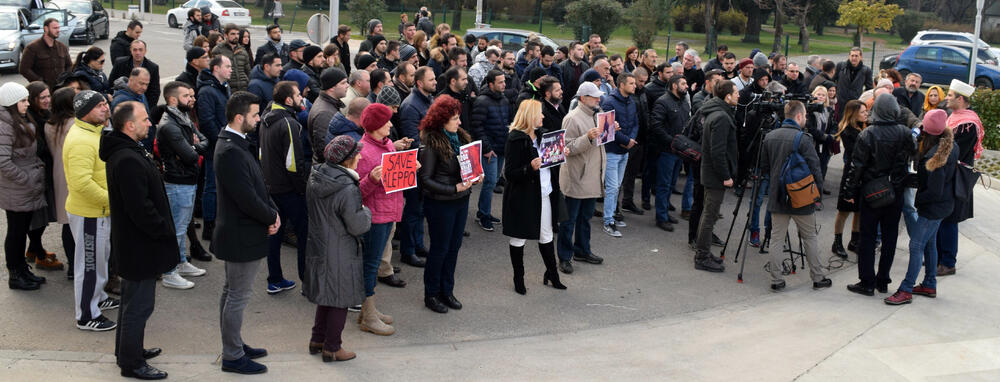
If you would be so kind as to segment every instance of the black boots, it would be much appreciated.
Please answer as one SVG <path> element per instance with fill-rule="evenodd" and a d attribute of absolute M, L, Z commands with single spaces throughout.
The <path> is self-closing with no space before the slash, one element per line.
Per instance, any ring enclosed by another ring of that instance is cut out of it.
<path fill-rule="evenodd" d="M 842 242 L 842 234 L 835 234 L 835 237 L 832 248 L 832 253 L 838 257 L 846 259 L 849 256 L 845 249 Z"/>
<path fill-rule="evenodd" d="M 539 243 L 538 245 L 546 270 L 543 279 L 543 284 L 547 286 L 550 281 L 553 288 L 563 290 L 568 288 L 560 282 L 559 276 L 556 263 L 554 241 L 545 244 Z"/>
<path fill-rule="evenodd" d="M 852 231 L 850 240 L 847 247 L 847 250 L 853 252 L 857 252 L 857 248 L 858 242 L 860 235 L 858 232 L 854 232 Z"/>
<path fill-rule="evenodd" d="M 190 246 L 189 254 L 191 258 L 200 261 L 207 262 L 212 261 L 213 257 L 212 254 L 207 252 L 199 241 L 191 241 Z"/>
<path fill-rule="evenodd" d="M 27 271 L 14 270 L 10 270 L 8 285 L 11 290 L 36 290 L 40 288 L 40 283 L 37 282 L 27 277 Z"/>
<path fill-rule="evenodd" d="M 510 257 L 513 270 L 513 276 L 514 288 L 517 293 L 522 295 L 526 295 L 526 288 L 524 284 L 524 268 L 523 263 L 524 247 L 517 247 L 509 244 Z"/>
<path fill-rule="evenodd" d="M 215 224 L 214 221 L 209 221 L 205 220 L 203 225 L 202 240 L 208 241 L 212 241 L 212 238 Z"/>

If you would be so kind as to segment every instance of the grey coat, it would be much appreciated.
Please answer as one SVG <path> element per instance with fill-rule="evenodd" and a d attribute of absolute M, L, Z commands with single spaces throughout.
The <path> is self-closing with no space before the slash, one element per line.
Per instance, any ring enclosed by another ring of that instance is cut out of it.
<path fill-rule="evenodd" d="M 808 132 L 804 132 L 797 124 L 790 120 L 785 120 L 781 127 L 768 133 L 763 140 L 760 161 L 763 171 L 769 171 L 770 177 L 769 188 L 768 211 L 776 214 L 799 215 L 808 215 L 814 213 L 815 209 L 814 203 L 798 208 L 792 208 L 785 199 L 785 192 L 781 189 L 785 186 L 781 181 L 781 174 L 786 161 L 793 151 L 797 151 L 806 161 L 814 178 L 816 185 L 822 188 L 823 179 L 818 156 L 812 136 Z M 804 133 L 799 142 L 799 147 L 794 147 L 795 138 L 800 131 Z"/>
<path fill-rule="evenodd" d="M 16 140 L 12 117 L 6 108 L 0 108 L 0 208 L 7 211 L 28 212 L 46 207 L 45 194 L 45 169 L 43 163 L 36 153 L 37 141 L 28 142 L 26 136 Z"/>
<path fill-rule="evenodd" d="M 365 298 L 362 245 L 360 236 L 368 231 L 371 225 L 371 211 L 363 205 L 357 175 L 337 165 L 327 164 L 313 165 L 306 192 L 309 220 L 309 238 L 306 251 L 303 291 L 308 300 L 318 305 L 344 308 L 361 304 Z"/>

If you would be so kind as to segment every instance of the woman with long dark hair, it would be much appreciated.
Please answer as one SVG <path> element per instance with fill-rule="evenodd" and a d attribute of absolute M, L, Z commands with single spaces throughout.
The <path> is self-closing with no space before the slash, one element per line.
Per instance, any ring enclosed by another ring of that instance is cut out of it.
<path fill-rule="evenodd" d="M 835 221 L 835 236 L 831 252 L 844 259 L 848 256 L 847 250 L 857 252 L 857 241 L 860 237 L 859 232 L 860 219 L 858 217 L 858 195 L 853 194 L 847 186 L 848 175 L 852 168 L 852 157 L 859 134 L 865 129 L 868 118 L 868 110 L 862 101 L 852 100 L 845 105 L 844 115 L 839 125 L 839 129 L 835 136 L 844 145 L 844 152 L 843 156 L 844 164 L 839 190 L 837 205 L 838 212 Z M 846 250 L 843 244 L 843 230 L 848 216 L 853 213 L 851 237 Z"/>
<path fill-rule="evenodd" d="M 424 208 L 430 239 L 430 246 L 424 271 L 425 297 L 425 306 L 438 313 L 447 313 L 449 308 L 459 310 L 463 306 L 454 296 L 454 275 L 467 217 L 471 182 L 462 180 L 460 165 L 457 157 L 461 146 L 471 141 L 469 134 L 460 127 L 461 105 L 457 100 L 447 95 L 440 95 L 433 103 L 419 125 L 421 141 L 424 145 L 419 154 L 421 167 L 418 171 L 418 182 L 424 198 Z"/>
<path fill-rule="evenodd" d="M 65 207 L 66 200 L 68 196 L 68 189 L 64 169 L 62 153 L 63 145 L 66 137 L 74 123 L 74 116 L 73 99 L 77 92 L 74 88 L 66 87 L 55 91 L 52 97 L 51 116 L 44 126 L 45 135 L 48 147 L 53 154 L 53 164 L 48 171 L 53 180 L 54 202 L 50 209 L 55 212 L 56 222 L 61 225 L 61 237 L 64 253 L 67 259 L 68 266 L 67 277 L 71 280 L 74 276 L 73 268 L 75 249 L 75 242 L 71 232 Z"/>
<path fill-rule="evenodd" d="M 251 38 L 250 33 L 246 28 L 240 29 L 239 40 L 239 45 L 243 46 L 247 53 L 249 57 L 249 62 L 254 62 L 253 51 L 251 47 Z"/>
<path fill-rule="evenodd" d="M 103 72 L 103 68 L 106 58 L 104 51 L 100 47 L 93 46 L 78 54 L 74 63 L 73 70 L 73 74 L 86 79 L 90 89 L 98 92 L 102 94 L 111 94 L 111 89 L 107 75 Z"/>
<path fill-rule="evenodd" d="M 6 212 L 7 231 L 4 241 L 5 260 L 9 275 L 8 285 L 10 289 L 37 290 L 46 279 L 34 275 L 30 270 L 24 256 L 27 237 L 32 229 L 45 224 L 45 169 L 42 161 L 37 154 L 37 133 L 27 116 L 29 92 L 24 86 L 13 82 L 9 82 L 0 86 L 0 208 Z"/>
<path fill-rule="evenodd" d="M 47 143 L 43 126 L 50 116 L 51 98 L 48 86 L 43 81 L 34 81 L 27 85 L 29 106 L 27 114 L 28 120 L 35 127 L 37 147 L 37 154 L 47 169 L 52 168 L 53 164 L 53 156 Z M 65 266 L 55 258 L 55 254 L 46 250 L 43 245 L 41 238 L 46 227 L 42 226 L 30 232 L 28 251 L 26 255 L 28 261 L 34 261 L 37 268 L 48 270 L 62 270 Z M 53 207 L 55 202 L 54 197 L 53 178 L 50 171 L 45 171 L 45 197 L 47 206 L 45 215 L 46 223 L 56 221 L 56 213 Z"/>
<path fill-rule="evenodd" d="M 959 159 L 959 147 L 955 147 L 953 131 L 946 126 L 947 114 L 944 110 L 933 110 L 928 112 L 923 121 L 917 158 L 917 189 L 914 201 L 918 215 L 915 224 L 911 227 L 909 247 L 910 254 L 907 272 L 896 293 L 884 300 L 885 304 L 896 305 L 910 303 L 914 294 L 930 297 L 936 297 L 937 245 L 937 231 L 943 219 L 952 213 L 955 201 L 954 188 L 956 165 Z M 924 280 L 917 286 L 916 280 L 922 266 L 926 268 Z"/>
<path fill-rule="evenodd" d="M 417 49 L 418 62 L 419 66 L 426 66 L 430 57 L 430 53 L 427 44 L 427 37 L 424 31 L 419 30 L 414 34 L 413 45 Z"/>
<path fill-rule="evenodd" d="M 503 198 L 503 234 L 510 237 L 509 244 L 510 257 L 513 269 L 515 292 L 525 295 L 523 256 L 526 240 L 537 240 L 539 248 L 546 269 L 542 283 L 546 285 L 551 281 L 553 288 L 564 290 L 567 287 L 560 282 L 556 264 L 554 237 L 560 209 L 564 210 L 558 179 L 558 167 L 541 168 L 542 160 L 539 153 L 541 149 L 541 140 L 535 130 L 543 125 L 542 103 L 536 100 L 527 100 L 521 103 L 512 123 L 504 149 L 506 160 L 503 170 L 504 177 L 507 181 Z"/>

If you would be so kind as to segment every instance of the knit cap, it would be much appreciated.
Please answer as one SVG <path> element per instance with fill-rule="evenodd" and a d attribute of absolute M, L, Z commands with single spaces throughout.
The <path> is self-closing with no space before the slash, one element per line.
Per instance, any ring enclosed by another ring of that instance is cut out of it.
<path fill-rule="evenodd" d="M 374 103 L 367 106 L 362 113 L 360 120 L 362 127 L 368 132 L 376 130 L 383 127 L 392 118 L 392 110 L 386 105 L 378 103 Z"/>
<path fill-rule="evenodd" d="M 345 135 L 339 135 L 330 141 L 330 143 L 324 148 L 324 156 L 327 163 L 337 164 L 341 163 L 347 159 L 355 156 L 362 150 L 363 144 L 362 142 L 357 142 L 349 136 Z"/>
<path fill-rule="evenodd" d="M 922 124 L 923 128 L 923 131 L 930 135 L 936 136 L 941 135 L 946 127 L 947 113 L 941 109 L 932 109 L 925 114 Z"/>
<path fill-rule="evenodd" d="M 376 101 L 377 103 L 392 107 L 393 106 L 399 106 L 401 102 L 400 96 L 397 90 L 392 86 L 384 86 L 377 96 Z"/>
<path fill-rule="evenodd" d="M 99 105 L 102 101 L 106 102 L 106 98 L 98 92 L 91 90 L 83 90 L 75 95 L 73 101 L 73 105 L 76 118 L 82 118 L 89 114 L 92 109 Z"/>
<path fill-rule="evenodd" d="M 7 107 L 14 105 L 23 99 L 27 98 L 29 94 L 28 90 L 22 85 L 11 81 L 0 86 L 0 106 Z"/>

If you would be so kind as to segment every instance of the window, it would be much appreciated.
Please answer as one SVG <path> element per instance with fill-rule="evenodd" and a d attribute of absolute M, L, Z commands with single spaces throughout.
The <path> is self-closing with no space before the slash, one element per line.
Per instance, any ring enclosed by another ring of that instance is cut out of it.
<path fill-rule="evenodd" d="M 189 1 L 185 3 L 180 7 L 185 8 L 190 8 L 195 7 L 195 4 L 199 1 L 197 0 L 189 0 Z"/>
<path fill-rule="evenodd" d="M 502 42 L 504 46 L 522 46 L 526 40 L 524 36 L 513 34 L 507 33 L 502 34 Z"/>
<path fill-rule="evenodd" d="M 948 49 L 942 49 L 942 61 L 947 64 L 951 64 L 967 66 L 969 65 L 968 58 L 960 53 L 954 50 Z"/>
<path fill-rule="evenodd" d="M 937 61 L 938 54 L 941 48 L 933 47 L 927 48 L 919 48 L 914 57 L 919 60 L 932 61 Z"/>

